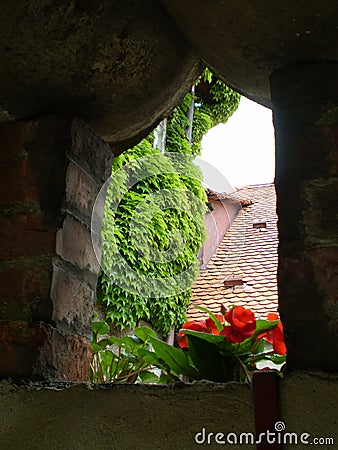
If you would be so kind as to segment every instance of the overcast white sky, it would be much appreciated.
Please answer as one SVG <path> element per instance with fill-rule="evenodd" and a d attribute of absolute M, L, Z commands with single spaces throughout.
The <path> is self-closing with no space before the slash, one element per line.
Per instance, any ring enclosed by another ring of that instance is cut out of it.
<path fill-rule="evenodd" d="M 230 118 L 226 124 L 221 124 L 209 131 L 202 140 L 202 156 L 197 160 L 197 164 L 202 168 L 207 186 L 219 192 L 227 192 L 230 188 L 227 184 L 226 179 L 234 188 L 252 184 L 268 183 L 273 181 L 275 168 L 274 133 L 271 110 L 249 100 L 242 96 L 238 109 Z"/>

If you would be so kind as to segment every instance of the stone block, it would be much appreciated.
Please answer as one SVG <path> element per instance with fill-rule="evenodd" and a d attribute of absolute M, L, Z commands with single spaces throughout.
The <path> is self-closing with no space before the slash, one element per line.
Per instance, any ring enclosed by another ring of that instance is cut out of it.
<path fill-rule="evenodd" d="M 51 292 L 51 298 L 53 302 L 53 314 L 52 318 L 56 323 L 69 328 L 78 333 L 85 334 L 89 339 L 91 336 L 91 321 L 95 300 L 95 292 L 88 283 L 80 280 L 67 269 L 54 264 Z"/>
<path fill-rule="evenodd" d="M 72 217 L 66 216 L 61 229 L 57 231 L 56 244 L 56 253 L 66 261 L 78 267 L 83 270 L 88 270 L 93 273 L 98 274 L 100 267 L 94 251 L 91 239 L 90 229 Z"/>
<path fill-rule="evenodd" d="M 94 181 L 92 177 L 79 166 L 71 162 L 67 168 L 66 179 L 66 208 L 73 211 L 77 211 L 83 216 L 90 219 L 97 196 L 101 187 L 98 183 Z"/>
<path fill-rule="evenodd" d="M 310 247 L 314 246 L 318 247 L 338 244 L 337 235 L 337 226 L 338 208 L 337 204 L 338 192 L 338 178 L 324 178 L 310 180 L 304 183 L 303 196 L 306 200 L 303 215 L 304 225 L 306 232 L 306 244 Z"/>
<path fill-rule="evenodd" d="M 66 261 L 83 270 L 88 270 L 94 274 L 98 274 L 100 266 L 95 254 L 92 243 L 90 229 L 72 217 L 66 215 L 62 228 L 57 232 L 56 245 L 56 253 Z"/>
<path fill-rule="evenodd" d="M 75 161 L 100 184 L 102 184 L 110 177 L 113 158 L 113 154 L 109 144 L 96 134 L 94 132 L 85 122 L 78 118 L 73 120 L 72 127 L 72 145 L 68 155 L 70 159 Z"/>
<path fill-rule="evenodd" d="M 40 354 L 35 367 L 34 373 L 36 377 L 40 377 L 47 380 L 73 381 L 80 382 L 85 382 L 89 380 L 90 366 L 92 355 L 91 345 L 90 341 L 80 336 L 74 335 L 68 335 L 63 333 L 56 329 L 53 329 L 50 338 L 46 341 L 41 349 Z"/>

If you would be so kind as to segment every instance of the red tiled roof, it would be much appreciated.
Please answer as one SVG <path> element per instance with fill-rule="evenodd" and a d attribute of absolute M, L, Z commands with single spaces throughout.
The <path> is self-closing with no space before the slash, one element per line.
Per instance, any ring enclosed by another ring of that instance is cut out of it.
<path fill-rule="evenodd" d="M 196 305 L 207 307 L 214 313 L 219 313 L 222 302 L 226 307 L 240 305 L 251 308 L 257 317 L 265 318 L 268 312 L 276 312 L 278 307 L 277 294 L 277 257 L 278 241 L 275 188 L 273 184 L 265 184 L 245 187 L 235 192 L 232 196 L 238 198 L 244 198 L 252 201 L 251 205 L 241 209 L 207 266 L 200 274 L 193 288 L 193 296 L 187 312 L 188 320 L 199 320 L 206 317 L 204 313 L 195 308 Z M 230 275 L 242 275 L 243 285 L 231 287 L 224 287 L 224 279 Z M 258 220 L 266 222 L 266 229 L 254 228 L 253 223 Z"/>
<path fill-rule="evenodd" d="M 247 199 L 243 199 L 240 197 L 235 196 L 231 194 L 221 193 L 214 191 L 209 188 L 206 189 L 208 200 L 211 201 L 225 201 L 237 203 L 238 201 L 244 207 L 249 205 L 253 202 Z"/>

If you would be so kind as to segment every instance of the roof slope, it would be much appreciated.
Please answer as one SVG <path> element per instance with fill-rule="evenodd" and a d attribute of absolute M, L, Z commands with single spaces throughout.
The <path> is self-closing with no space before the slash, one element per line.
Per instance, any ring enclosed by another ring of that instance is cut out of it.
<path fill-rule="evenodd" d="M 194 307 L 197 305 L 206 307 L 215 313 L 219 313 L 222 302 L 226 307 L 242 305 L 251 309 L 258 317 L 265 318 L 268 312 L 276 312 L 278 307 L 277 292 L 278 239 L 275 189 L 273 184 L 247 186 L 232 194 L 238 198 L 245 198 L 252 201 L 251 205 L 241 209 L 207 266 L 200 274 L 194 286 L 192 299 L 187 312 L 188 320 L 198 320 L 205 318 L 205 314 Z M 228 275 L 237 275 L 242 276 L 243 284 L 231 287 L 224 287 L 224 281 Z M 253 223 L 258 220 L 266 222 L 266 228 L 254 228 Z"/>

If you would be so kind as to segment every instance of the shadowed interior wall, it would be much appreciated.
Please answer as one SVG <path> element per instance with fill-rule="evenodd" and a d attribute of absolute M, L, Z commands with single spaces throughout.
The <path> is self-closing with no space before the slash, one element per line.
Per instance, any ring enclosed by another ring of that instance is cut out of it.
<path fill-rule="evenodd" d="M 90 323 L 98 266 L 92 252 L 89 224 L 93 199 L 110 172 L 112 154 L 110 148 L 81 121 L 69 119 L 62 114 L 81 115 L 103 136 L 112 141 L 117 153 L 136 142 L 177 104 L 201 70 L 200 60 L 193 48 L 222 79 L 250 97 L 269 105 L 271 90 L 277 141 L 277 189 L 280 238 L 280 308 L 285 327 L 291 372 L 281 382 L 280 397 L 282 416 L 290 431 L 297 430 L 330 437 L 337 428 L 337 378 L 324 373 L 312 373 L 309 368 L 337 371 L 337 236 L 337 65 L 337 0 L 308 0 L 276 2 L 181 0 L 143 1 L 61 2 L 19 0 L 4 3 L 0 10 L 1 38 L 0 157 L 1 290 L 0 307 L 0 377 L 18 377 L 82 381 L 87 379 L 90 357 Z M 1 381 L 0 449 L 60 448 L 65 449 L 191 449 L 194 435 L 204 427 L 212 432 L 253 431 L 253 410 L 250 389 L 244 385 L 152 387 L 144 386 L 93 387 L 86 385 L 17 385 L 10 381 Z M 170 8 L 171 19 L 160 3 Z M 333 63 L 307 64 L 321 60 Z M 294 372 L 300 368 L 308 369 L 306 373 Z"/>
<path fill-rule="evenodd" d="M 0 377 L 27 377 L 55 380 L 87 381 L 91 356 L 91 319 L 96 298 L 96 286 L 99 264 L 93 249 L 90 229 L 93 206 L 102 185 L 110 175 L 113 156 L 110 147 L 83 122 L 78 119 L 70 120 L 61 116 L 50 116 L 36 120 L 0 126 L 1 172 L 0 222 L 2 227 L 0 246 L 1 251 L 0 276 L 1 293 L 0 302 Z M 104 204 L 100 209 L 102 216 Z"/>
<path fill-rule="evenodd" d="M 280 310 L 285 328 L 289 369 L 316 368 L 332 372 L 338 372 L 338 363 L 336 352 L 332 349 L 337 349 L 338 321 L 337 299 L 338 285 L 337 219 L 338 215 L 338 174 L 337 170 L 338 150 L 338 63 L 318 63 L 292 65 L 275 72 L 271 80 L 274 122 L 276 133 L 276 181 L 279 240 L 279 257 L 278 280 Z"/>

